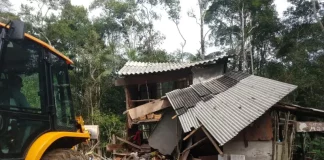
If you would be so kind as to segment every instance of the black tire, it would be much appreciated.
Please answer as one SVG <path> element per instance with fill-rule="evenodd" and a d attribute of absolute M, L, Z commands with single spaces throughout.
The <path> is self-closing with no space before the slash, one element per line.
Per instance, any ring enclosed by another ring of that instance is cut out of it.
<path fill-rule="evenodd" d="M 77 151 L 70 149 L 56 149 L 47 153 L 43 156 L 41 160 L 89 160 L 89 158 L 81 153 Z"/>

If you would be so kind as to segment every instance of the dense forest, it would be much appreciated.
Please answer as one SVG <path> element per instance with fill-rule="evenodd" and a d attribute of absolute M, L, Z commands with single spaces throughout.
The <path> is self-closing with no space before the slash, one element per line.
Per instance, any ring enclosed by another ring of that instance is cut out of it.
<path fill-rule="evenodd" d="M 199 32 L 200 38 L 199 42 L 200 50 L 189 53 L 184 51 L 186 40 L 179 27 L 181 6 L 179 0 L 94 0 L 89 8 L 71 5 L 70 0 L 27 0 L 26 4 L 22 4 L 18 12 L 11 12 L 14 1 L 6 0 L 0 0 L 0 21 L 5 23 L 13 19 L 21 19 L 27 23 L 29 33 L 43 40 L 68 56 L 75 62 L 75 68 L 71 73 L 72 89 L 77 114 L 83 116 L 87 124 L 100 124 L 102 146 L 111 141 L 110 136 L 113 133 L 121 135 L 125 126 L 125 118 L 122 113 L 125 109 L 125 97 L 123 88 L 113 86 L 117 71 L 129 60 L 157 62 L 171 62 L 194 61 L 211 58 L 221 55 L 232 55 L 233 59 L 230 64 L 231 69 L 240 70 L 254 74 L 298 85 L 298 90 L 286 100 L 298 105 L 323 109 L 324 90 L 322 84 L 324 84 L 324 2 L 315 0 L 287 0 L 292 4 L 284 13 L 283 18 L 279 18 L 272 0 L 265 1 L 261 0 L 196 0 L 199 10 L 196 14 L 188 11 L 188 16 L 196 19 L 200 29 L 192 32 Z M 154 22 L 159 20 L 159 14 L 155 11 L 157 7 L 163 8 L 179 33 L 183 40 L 177 51 L 169 53 L 160 47 L 164 40 L 164 34 L 155 29 Z M 206 47 L 217 46 L 221 51 L 206 54 Z M 98 9 L 102 11 L 100 16 L 96 18 L 90 18 L 89 14 Z M 209 30 L 205 31 L 206 25 Z"/>

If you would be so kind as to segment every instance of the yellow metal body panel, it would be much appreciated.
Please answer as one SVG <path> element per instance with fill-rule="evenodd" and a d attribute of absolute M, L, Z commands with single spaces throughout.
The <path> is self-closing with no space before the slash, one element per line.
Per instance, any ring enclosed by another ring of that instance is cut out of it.
<path fill-rule="evenodd" d="M 54 143 L 57 140 L 64 137 L 79 138 L 89 139 L 91 134 L 87 133 L 68 132 L 49 132 L 47 133 L 46 133 L 41 136 L 32 144 L 27 153 L 26 158 L 25 160 L 40 160 L 42 156 L 50 145 Z"/>

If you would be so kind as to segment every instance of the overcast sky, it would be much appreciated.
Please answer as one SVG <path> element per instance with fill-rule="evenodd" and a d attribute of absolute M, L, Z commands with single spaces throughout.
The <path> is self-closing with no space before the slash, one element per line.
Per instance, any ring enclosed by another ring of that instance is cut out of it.
<path fill-rule="evenodd" d="M 195 19 L 191 18 L 187 16 L 187 12 L 191 9 L 198 11 L 198 5 L 197 0 L 180 0 L 181 10 L 181 18 L 180 22 L 179 27 L 187 42 L 187 43 L 184 49 L 185 52 L 195 53 L 200 47 L 199 43 L 200 39 L 200 30 L 198 24 L 196 24 Z M 162 10 L 158 11 L 161 16 L 161 20 L 155 22 L 155 28 L 161 32 L 165 37 L 164 43 L 160 47 L 161 49 L 165 49 L 166 51 L 171 52 L 181 48 L 180 43 L 183 41 L 177 30 L 177 29 L 174 23 L 168 19 L 167 13 Z M 283 12 L 290 4 L 285 0 L 275 0 L 274 3 L 278 12 L 278 13 L 281 18 Z M 93 0 L 71 0 L 72 5 L 84 5 L 87 9 Z M 24 2 L 24 0 L 12 0 L 15 10 L 19 10 L 21 2 Z M 207 48 L 206 53 L 214 52 L 217 48 Z M 99 12 L 93 14 L 90 16 L 99 16 Z M 207 25 L 205 31 L 207 31 L 208 29 Z"/>

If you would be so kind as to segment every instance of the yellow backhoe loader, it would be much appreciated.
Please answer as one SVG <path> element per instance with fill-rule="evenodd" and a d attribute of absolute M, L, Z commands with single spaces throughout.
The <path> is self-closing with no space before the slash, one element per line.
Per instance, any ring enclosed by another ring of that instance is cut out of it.
<path fill-rule="evenodd" d="M 0 160 L 85 160 L 86 156 L 72 149 L 76 145 L 87 141 L 90 137 L 90 133 L 85 130 L 82 117 L 75 117 L 72 101 L 68 70 L 72 68 L 73 62 L 67 57 L 46 43 L 30 35 L 25 33 L 25 25 L 23 21 L 14 20 L 6 24 L 0 23 Z"/>

